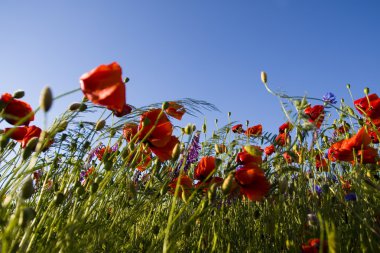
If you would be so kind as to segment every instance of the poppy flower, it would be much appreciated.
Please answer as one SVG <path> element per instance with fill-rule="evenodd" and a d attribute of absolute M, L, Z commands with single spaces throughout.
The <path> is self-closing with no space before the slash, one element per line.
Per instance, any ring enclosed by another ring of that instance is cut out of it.
<path fill-rule="evenodd" d="M 26 117 L 28 118 L 21 124 L 27 126 L 28 126 L 30 122 L 34 120 L 34 115 L 33 110 L 29 104 L 23 101 L 18 99 L 14 99 L 12 95 L 8 93 L 5 93 L 1 96 L 0 101 L 4 106 L 4 111 L 3 118 L 10 124 L 15 125 L 22 119 Z"/>
<path fill-rule="evenodd" d="M 245 149 L 249 147 L 243 147 L 243 151 L 238 153 L 236 158 L 236 162 L 240 165 L 249 166 L 258 166 L 262 164 L 262 155 L 261 157 L 262 150 L 260 147 L 256 146 L 250 146 L 250 149 L 254 149 L 256 150 L 253 152 L 250 150 L 252 152 L 249 152 Z"/>
<path fill-rule="evenodd" d="M 291 123 L 289 122 L 287 122 L 283 124 L 279 127 L 279 133 L 284 133 L 285 131 L 290 132 L 288 131 L 292 130 L 293 127 Z"/>
<path fill-rule="evenodd" d="M 138 131 L 138 125 L 134 123 L 128 123 L 124 125 L 123 130 L 123 135 L 125 139 L 129 142 L 130 142 L 137 133 Z"/>
<path fill-rule="evenodd" d="M 21 143 L 21 147 L 24 148 L 25 148 L 28 142 L 34 137 L 35 137 L 39 138 L 42 131 L 39 127 L 32 125 L 34 126 L 24 126 L 13 128 L 7 128 L 5 129 L 5 133 L 10 132 L 10 138 L 16 141 Z"/>
<path fill-rule="evenodd" d="M 193 188 L 193 184 L 192 180 L 189 176 L 185 175 L 183 175 L 178 178 L 176 178 L 171 181 L 172 182 L 168 185 L 170 189 L 169 192 L 173 194 L 175 193 L 175 191 L 177 184 L 177 183 L 180 178 L 179 184 L 178 195 L 177 193 L 176 197 L 181 197 L 184 190 L 185 194 L 185 195 L 189 195 L 192 188 Z"/>
<path fill-rule="evenodd" d="M 290 143 L 290 137 L 287 132 L 286 134 L 284 131 L 284 133 L 280 133 L 275 139 L 275 144 L 279 145 L 280 146 L 285 146 L 289 141 Z"/>
<path fill-rule="evenodd" d="M 125 115 L 129 113 L 132 109 L 126 103 L 126 89 L 125 84 L 122 79 L 122 72 L 121 68 L 119 64 L 115 62 L 108 65 L 101 65 L 87 73 L 83 74 L 80 79 L 81 88 L 84 94 L 89 100 L 95 104 L 105 106 L 110 110 L 114 112 L 116 116 L 120 117 Z"/>
<path fill-rule="evenodd" d="M 178 138 L 174 136 L 171 136 L 169 140 L 166 144 L 165 146 L 157 147 L 153 145 L 149 145 L 150 150 L 158 157 L 161 162 L 163 162 L 172 158 L 174 148 L 179 142 Z"/>
<path fill-rule="evenodd" d="M 293 161 L 293 159 L 291 155 L 287 152 L 285 152 L 284 154 L 283 152 L 283 157 L 287 163 L 292 163 Z"/>
<path fill-rule="evenodd" d="M 371 94 L 367 96 L 354 101 L 354 104 L 359 113 L 363 115 L 363 114 L 372 119 L 379 118 L 380 116 L 380 98 L 376 95 L 378 94 Z"/>
<path fill-rule="evenodd" d="M 304 113 L 308 116 L 309 120 L 309 122 L 313 123 L 319 129 L 324 119 L 324 106 L 320 105 L 316 105 L 312 107 L 309 105 L 304 111 Z"/>
<path fill-rule="evenodd" d="M 245 136 L 246 134 L 249 138 L 251 135 L 258 136 L 262 134 L 262 125 L 260 124 L 258 125 L 256 125 L 249 128 L 245 131 Z"/>
<path fill-rule="evenodd" d="M 209 177 L 210 180 L 210 175 L 211 175 L 215 172 L 216 164 L 215 158 L 211 156 L 205 156 L 207 157 L 202 157 L 195 169 L 194 172 L 194 179 L 204 181 L 205 179 Z"/>
<path fill-rule="evenodd" d="M 319 170 L 327 172 L 328 170 L 328 166 L 327 159 L 322 157 L 320 154 L 317 154 L 315 157 L 315 165 L 317 170 Z"/>
<path fill-rule="evenodd" d="M 182 118 L 182 117 L 186 111 L 184 107 L 181 105 L 175 102 L 168 102 L 168 107 L 165 111 L 167 114 L 177 119 L 177 120 L 181 120 Z"/>
<path fill-rule="evenodd" d="M 272 145 L 270 145 L 266 147 L 265 146 L 264 153 L 268 156 L 272 155 L 275 151 L 275 147 L 272 143 Z"/>
<path fill-rule="evenodd" d="M 320 248 L 320 239 L 316 238 L 312 238 L 314 239 L 309 239 L 307 243 L 302 245 L 302 253 L 318 253 Z M 328 252 L 328 246 L 326 240 L 323 244 L 323 248 L 322 252 Z"/>
<path fill-rule="evenodd" d="M 244 128 L 243 130 L 243 126 L 242 124 L 238 124 L 236 125 L 231 128 L 232 132 L 236 133 L 240 133 L 238 134 L 245 132 Z"/>
<path fill-rule="evenodd" d="M 260 168 L 252 167 L 243 167 L 236 171 L 235 176 L 236 181 L 240 187 L 240 192 L 252 201 L 259 201 L 263 199 L 265 195 L 269 192 L 270 185 L 263 172 Z"/>

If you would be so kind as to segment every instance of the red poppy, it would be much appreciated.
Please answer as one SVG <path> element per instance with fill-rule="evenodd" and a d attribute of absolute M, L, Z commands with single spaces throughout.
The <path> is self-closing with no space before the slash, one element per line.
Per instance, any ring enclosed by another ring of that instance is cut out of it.
<path fill-rule="evenodd" d="M 321 170 L 327 172 L 328 170 L 328 166 L 327 159 L 322 157 L 320 154 L 317 154 L 315 157 L 315 165 L 317 170 Z"/>
<path fill-rule="evenodd" d="M 309 118 L 309 122 L 313 123 L 319 129 L 324 119 L 324 106 L 320 105 L 316 105 L 312 107 L 309 105 L 304 111 L 304 112 Z"/>
<path fill-rule="evenodd" d="M 287 133 L 288 132 L 293 128 L 292 124 L 289 122 L 287 122 L 283 124 L 279 127 L 279 133 L 284 133 L 286 129 Z"/>
<path fill-rule="evenodd" d="M 171 139 L 172 134 L 173 130 L 173 126 L 164 112 L 163 114 L 161 109 L 153 109 L 149 111 L 142 114 L 141 117 L 139 126 L 138 131 L 139 129 L 139 139 L 142 140 L 146 138 L 150 145 L 157 147 L 162 147 L 166 145 Z"/>
<path fill-rule="evenodd" d="M 272 145 L 270 145 L 266 147 L 265 146 L 264 153 L 268 156 L 272 155 L 275 151 L 275 147 L 272 143 Z"/>
<path fill-rule="evenodd" d="M 291 155 L 287 152 L 285 152 L 284 154 L 283 152 L 283 157 L 287 163 L 292 163 L 293 161 L 293 159 Z"/>
<path fill-rule="evenodd" d="M 262 155 L 261 157 L 262 150 L 260 147 L 256 146 L 250 146 L 254 149 L 255 149 L 257 154 L 256 155 L 248 153 L 245 147 L 244 146 L 243 151 L 238 153 L 236 158 L 236 162 L 241 165 L 248 166 L 258 166 L 262 164 Z"/>
<path fill-rule="evenodd" d="M 134 123 L 128 123 L 124 125 L 123 130 L 123 135 L 125 139 L 129 142 L 130 142 L 137 133 L 138 131 L 138 125 Z"/>
<path fill-rule="evenodd" d="M 232 132 L 236 133 L 240 133 L 238 134 L 245 132 L 245 131 L 242 126 L 242 124 L 238 124 L 236 125 L 231 128 Z"/>
<path fill-rule="evenodd" d="M 181 105 L 175 102 L 168 102 L 168 107 L 165 111 L 167 114 L 177 119 L 177 120 L 181 120 L 182 118 L 182 117 L 186 111 L 184 107 Z"/>
<path fill-rule="evenodd" d="M 107 108 L 115 113 L 115 115 L 119 117 L 127 114 L 131 111 L 131 107 L 126 104 L 126 88 L 124 83 L 122 79 L 122 72 L 121 68 L 119 64 L 115 62 L 108 65 L 101 65 L 87 73 L 83 74 L 80 79 L 81 88 L 85 96 L 92 102 L 99 105 L 106 106 Z"/>
<path fill-rule="evenodd" d="M 380 98 L 376 95 L 378 94 L 370 94 L 370 95 L 354 101 L 354 104 L 359 113 L 363 115 L 364 114 L 368 117 L 372 119 L 379 118 L 380 116 Z"/>
<path fill-rule="evenodd" d="M 169 140 L 166 144 L 166 145 L 161 147 L 157 147 L 152 145 L 149 145 L 150 150 L 158 157 L 161 162 L 172 159 L 173 151 L 175 147 L 179 142 L 178 138 L 174 136 L 171 136 Z"/>
<path fill-rule="evenodd" d="M 186 175 L 182 175 L 182 176 L 176 178 L 172 180 L 172 182 L 168 185 L 171 189 L 168 191 L 174 195 L 177 184 L 179 178 L 180 178 L 178 194 L 175 196 L 180 197 L 182 196 L 182 191 L 184 190 L 186 195 L 189 195 L 190 192 L 193 187 L 193 183 L 190 177 Z"/>
<path fill-rule="evenodd" d="M 249 128 L 245 131 L 245 136 L 246 134 L 249 138 L 251 135 L 255 135 L 258 136 L 262 134 L 262 125 L 260 124 L 258 125 L 256 125 Z"/>
<path fill-rule="evenodd" d="M 263 172 L 260 168 L 252 167 L 244 167 L 238 170 L 237 170 L 235 174 L 235 178 L 237 182 L 240 186 L 240 192 L 252 201 L 259 201 L 263 199 L 265 195 L 269 192 L 270 185 Z"/>
<path fill-rule="evenodd" d="M 275 144 L 279 145 L 280 146 L 284 146 L 288 143 L 286 142 L 290 142 L 290 137 L 287 132 L 286 134 L 285 132 L 280 134 L 275 138 Z"/>
<path fill-rule="evenodd" d="M 318 253 L 320 248 L 320 239 L 317 238 L 313 238 L 308 240 L 307 244 L 302 244 L 302 253 Z M 322 252 L 328 252 L 328 246 L 326 241 L 323 243 L 323 247 Z"/>
<path fill-rule="evenodd" d="M 11 139 L 16 140 L 16 141 L 21 143 L 22 148 L 25 148 L 30 139 L 32 139 L 34 137 L 40 138 L 39 137 L 42 131 L 39 127 L 32 125 L 34 126 L 24 126 L 13 128 L 6 128 L 4 133 L 11 132 L 10 137 Z"/>
<path fill-rule="evenodd" d="M 215 172 L 216 164 L 215 158 L 211 156 L 205 156 L 207 157 L 202 157 L 195 169 L 194 172 L 194 179 L 203 181 L 207 178 L 211 179 L 211 177 L 210 176 Z"/>
<path fill-rule="evenodd" d="M 348 123 L 344 122 L 344 124 L 338 128 L 334 130 L 334 133 L 333 133 L 336 137 L 336 135 L 348 133 L 349 129 L 350 129 L 350 125 Z"/>
<path fill-rule="evenodd" d="M 5 93 L 1 96 L 0 101 L 5 107 L 4 106 L 4 111 L 3 118 L 10 124 L 15 125 L 22 119 L 26 117 L 28 118 L 21 124 L 27 126 L 28 126 L 30 122 L 34 120 L 34 115 L 33 110 L 29 104 L 23 101 L 18 99 L 14 99 L 12 95 L 8 93 Z"/>

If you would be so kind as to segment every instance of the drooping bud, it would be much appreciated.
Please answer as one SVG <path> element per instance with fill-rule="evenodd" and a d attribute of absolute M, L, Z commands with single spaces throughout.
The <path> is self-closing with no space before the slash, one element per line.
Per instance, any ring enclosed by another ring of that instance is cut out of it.
<path fill-rule="evenodd" d="M 25 93 L 23 90 L 16 90 L 13 95 L 13 98 L 18 99 L 20 99 L 24 97 Z"/>
<path fill-rule="evenodd" d="M 232 186 L 235 180 L 235 176 L 234 173 L 230 173 L 227 177 L 223 182 L 222 187 L 222 192 L 226 195 L 230 193 Z"/>
<path fill-rule="evenodd" d="M 267 82 L 267 76 L 266 72 L 262 71 L 261 74 L 261 80 L 265 85 Z"/>
<path fill-rule="evenodd" d="M 103 118 L 102 120 L 98 121 L 96 125 L 95 126 L 95 131 L 99 131 L 103 129 L 105 126 L 106 122 Z"/>
<path fill-rule="evenodd" d="M 51 90 L 50 87 L 46 87 L 41 91 L 40 98 L 40 105 L 41 109 L 45 112 L 48 112 L 52 105 L 53 101 L 53 95 Z"/>
<path fill-rule="evenodd" d="M 75 102 L 76 103 L 72 103 L 69 107 L 70 112 L 71 111 L 75 111 L 79 109 L 81 107 L 81 103 Z"/>
<path fill-rule="evenodd" d="M 28 177 L 26 181 L 24 183 L 21 189 L 21 198 L 25 199 L 29 199 L 33 194 L 35 192 L 33 184 L 33 179 L 30 177 Z"/>

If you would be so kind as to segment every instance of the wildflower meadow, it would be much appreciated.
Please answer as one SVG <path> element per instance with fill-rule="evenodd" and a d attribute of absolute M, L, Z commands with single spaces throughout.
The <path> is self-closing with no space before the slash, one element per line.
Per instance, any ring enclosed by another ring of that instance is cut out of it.
<path fill-rule="evenodd" d="M 265 71 L 261 73 L 262 89 L 277 97 L 286 120 L 275 133 L 268 132 L 260 123 L 230 121 L 231 113 L 225 113 L 229 123 L 220 127 L 209 124 L 198 125 L 181 121 L 184 114 L 198 115 L 217 108 L 208 102 L 189 98 L 176 101 L 167 101 L 138 108 L 126 102 L 126 89 L 129 79 L 123 75 L 121 66 L 115 62 L 98 66 L 81 76 L 76 90 L 57 95 L 49 86 L 41 91 L 39 108 L 33 108 L 23 98 L 26 91 L 2 94 L 0 100 L 0 117 L 6 127 L 0 131 L 0 252 L 7 252 L 309 252 L 380 252 L 380 179 L 379 174 L 380 98 L 367 87 L 362 94 L 351 94 L 350 85 L 346 88 L 353 101 L 345 101 L 330 92 L 320 98 L 292 96 L 272 90 Z M 84 94 L 83 100 L 71 103 L 51 125 L 37 126 L 33 124 L 35 117 L 47 117 L 54 102 L 75 92 Z"/>

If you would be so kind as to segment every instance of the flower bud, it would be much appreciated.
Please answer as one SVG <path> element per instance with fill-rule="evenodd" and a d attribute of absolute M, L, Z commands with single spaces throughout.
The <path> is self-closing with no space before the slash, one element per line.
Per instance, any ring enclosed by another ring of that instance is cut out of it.
<path fill-rule="evenodd" d="M 52 105 L 53 101 L 53 95 L 51 90 L 50 87 L 46 87 L 41 91 L 40 100 L 40 106 L 41 108 L 44 112 L 48 112 Z"/>
<path fill-rule="evenodd" d="M 55 195 L 54 200 L 55 204 L 58 205 L 59 205 L 63 202 L 64 198 L 64 194 L 61 192 L 59 192 Z"/>
<path fill-rule="evenodd" d="M 349 84 L 347 84 L 346 87 L 348 89 L 350 89 L 351 85 Z"/>
<path fill-rule="evenodd" d="M 70 112 L 71 111 L 75 111 L 79 109 L 81 107 L 81 103 L 75 102 L 76 103 L 72 103 L 69 107 Z"/>
<path fill-rule="evenodd" d="M 130 80 L 127 76 L 124 80 L 124 82 L 125 84 L 129 82 Z"/>
<path fill-rule="evenodd" d="M 104 120 L 100 120 L 100 122 L 99 120 L 95 126 L 95 131 L 99 131 L 101 130 L 105 127 L 106 121 Z"/>
<path fill-rule="evenodd" d="M 365 88 L 364 89 L 364 94 L 367 95 L 370 93 L 370 89 L 367 87 Z"/>
<path fill-rule="evenodd" d="M 234 173 L 230 173 L 227 177 L 228 178 L 224 179 L 222 186 L 222 192 L 226 195 L 230 193 L 232 186 L 235 181 L 235 177 Z"/>
<path fill-rule="evenodd" d="M 34 209 L 30 207 L 25 207 L 22 211 L 22 213 L 19 218 L 19 225 L 24 228 L 28 225 L 28 223 L 34 219 L 36 215 L 36 213 Z"/>
<path fill-rule="evenodd" d="M 28 177 L 26 181 L 24 183 L 21 189 L 21 198 L 25 199 L 29 199 L 33 194 L 35 192 L 33 184 L 33 181 L 31 177 Z"/>
<path fill-rule="evenodd" d="M 162 103 L 162 110 L 165 110 L 169 107 L 169 103 L 166 101 Z"/>
<path fill-rule="evenodd" d="M 18 90 L 14 92 L 13 97 L 13 98 L 18 99 L 20 99 L 24 97 L 25 93 L 23 90 Z"/>
<path fill-rule="evenodd" d="M 207 132 L 207 126 L 205 121 L 202 126 L 202 132 L 205 133 Z"/>
<path fill-rule="evenodd" d="M 38 137 L 35 137 L 31 138 L 28 142 L 26 146 L 26 149 L 29 149 L 34 150 L 36 147 L 38 143 Z"/>
<path fill-rule="evenodd" d="M 265 85 L 267 82 L 267 76 L 266 72 L 262 71 L 261 74 L 261 80 Z"/>
<path fill-rule="evenodd" d="M 178 158 L 180 154 L 180 145 L 178 142 L 173 149 L 172 154 L 172 161 L 176 161 Z"/>

